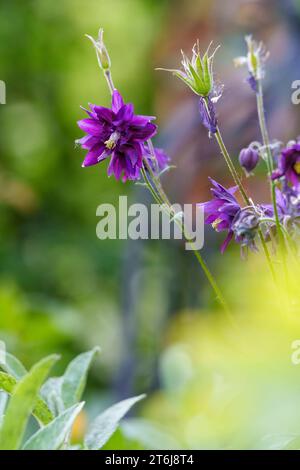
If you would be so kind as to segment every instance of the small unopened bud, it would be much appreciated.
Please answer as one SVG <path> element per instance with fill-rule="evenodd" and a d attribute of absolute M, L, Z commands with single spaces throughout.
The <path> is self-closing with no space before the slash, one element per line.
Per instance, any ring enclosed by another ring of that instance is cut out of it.
<path fill-rule="evenodd" d="M 259 156 L 258 151 L 253 148 L 250 147 L 242 149 L 239 155 L 239 160 L 240 164 L 244 169 L 246 173 L 247 174 L 251 173 L 255 168 L 257 165 L 259 160 Z"/>
<path fill-rule="evenodd" d="M 100 68 L 104 71 L 109 70 L 111 67 L 111 61 L 107 50 L 103 41 L 103 35 L 104 31 L 101 27 L 98 34 L 98 39 L 96 40 L 92 37 L 90 35 L 86 35 L 91 41 L 93 44 L 95 48 L 98 61 Z"/>

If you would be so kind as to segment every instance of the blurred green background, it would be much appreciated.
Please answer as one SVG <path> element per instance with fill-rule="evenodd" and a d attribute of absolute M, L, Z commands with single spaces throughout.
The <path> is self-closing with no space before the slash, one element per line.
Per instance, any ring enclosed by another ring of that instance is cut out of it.
<path fill-rule="evenodd" d="M 122 336 L 119 326 L 120 276 L 124 244 L 117 241 L 100 242 L 96 237 L 96 208 L 102 201 L 116 203 L 120 194 L 127 194 L 133 189 L 108 179 L 104 167 L 85 172 L 81 169 L 82 152 L 75 148 L 74 140 L 82 134 L 76 123 L 83 115 L 80 105 L 86 106 L 89 101 L 109 105 L 110 97 L 97 65 L 94 52 L 84 33 L 96 34 L 101 24 L 107 32 L 107 45 L 111 51 L 115 79 L 127 100 L 133 100 L 141 113 L 151 112 L 153 89 L 153 67 L 149 60 L 151 46 L 161 22 L 165 2 L 121 1 L 112 2 L 104 1 L 64 1 L 56 3 L 43 1 L 1 2 L 1 44 L 0 48 L 1 76 L 7 87 L 7 104 L 1 107 L 1 254 L 1 312 L 1 327 L 9 348 L 15 349 L 28 363 L 49 351 L 57 348 L 69 356 L 95 343 L 101 343 L 107 366 L 104 376 L 116 365 L 120 351 L 117 344 Z M 134 10 L 139 21 L 130 21 Z"/>
<path fill-rule="evenodd" d="M 270 109 L 272 131 L 281 139 L 293 138 L 299 123 L 299 112 L 290 103 L 290 83 L 299 77 L 297 55 L 299 51 L 299 2 L 288 2 L 248 1 L 229 2 L 224 9 L 221 1 L 189 0 L 63 0 L 56 2 L 48 0 L 3 0 L 0 4 L 0 79 L 6 82 L 8 103 L 0 108 L 0 336 L 10 350 L 28 366 L 46 354 L 57 352 L 62 354 L 59 373 L 73 356 L 98 344 L 103 350 L 93 370 L 88 390 L 91 412 L 117 399 L 144 391 L 150 395 L 140 410 L 141 420 L 130 419 L 113 439 L 111 446 L 128 448 L 161 446 L 198 448 L 259 447 L 272 430 L 277 434 L 299 433 L 299 372 L 289 362 L 290 342 L 300 334 L 297 322 L 280 318 L 272 324 L 271 307 L 263 290 L 265 269 L 258 256 L 247 264 L 240 262 L 238 248 L 233 248 L 221 259 L 218 250 L 221 238 L 209 232 L 204 251 L 230 300 L 242 314 L 243 332 L 233 333 L 218 311 L 214 300 L 190 254 L 179 244 L 164 241 L 132 242 L 113 240 L 100 241 L 96 237 L 96 207 L 103 202 L 117 204 L 119 195 L 128 195 L 132 201 L 148 199 L 144 189 L 107 178 L 105 165 L 82 169 L 83 152 L 73 142 L 82 135 L 76 124 L 88 102 L 109 106 L 110 97 L 98 67 L 94 51 L 84 34 L 96 35 L 100 26 L 104 28 L 106 45 L 110 51 L 114 81 L 126 100 L 133 102 L 139 114 L 156 114 L 161 128 L 159 143 L 165 146 L 178 168 L 164 180 L 173 200 L 180 202 L 198 202 L 208 197 L 207 175 L 220 174 L 226 184 L 223 163 L 200 128 L 194 97 L 170 76 L 160 75 L 153 68 L 160 66 L 177 66 L 181 47 L 188 51 L 199 36 L 205 47 L 211 39 L 223 45 L 217 67 L 219 77 L 226 85 L 220 117 L 225 117 L 225 132 L 235 156 L 242 144 L 257 136 L 252 110 L 252 96 L 243 82 L 243 72 L 233 70 L 232 59 L 243 52 L 243 36 L 252 30 L 277 52 L 270 62 L 271 73 L 267 79 L 267 103 Z M 256 296 L 257 303 L 248 302 L 249 278 L 253 281 L 258 269 L 261 275 L 252 288 L 262 296 Z M 238 100 L 232 90 L 239 86 L 243 103 L 238 112 L 231 110 Z M 250 183 L 260 198 L 268 194 L 262 183 Z M 273 339 L 266 351 L 263 345 L 271 330 Z"/>

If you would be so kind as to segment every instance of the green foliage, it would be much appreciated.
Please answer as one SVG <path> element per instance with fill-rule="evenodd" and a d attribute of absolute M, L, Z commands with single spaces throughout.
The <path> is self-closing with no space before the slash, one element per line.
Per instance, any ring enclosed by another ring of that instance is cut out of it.
<path fill-rule="evenodd" d="M 108 440 L 116 430 L 119 422 L 135 403 L 144 398 L 144 394 L 136 397 L 127 399 L 120 402 L 114 405 L 106 410 L 95 419 L 92 423 L 87 433 L 85 440 L 86 447 L 92 450 L 96 450 L 102 447 Z"/>
<path fill-rule="evenodd" d="M 5 414 L 0 433 L 0 449 L 5 450 L 13 450 L 18 449 L 22 441 L 28 419 L 33 410 L 40 387 L 48 374 L 51 368 L 58 358 L 57 356 L 53 355 L 42 360 L 33 367 L 16 385 L 13 390 L 12 395 Z"/>
<path fill-rule="evenodd" d="M 45 382 L 47 375 L 59 356 L 54 355 L 49 356 L 38 362 L 28 373 L 21 362 L 9 353 L 6 360 L 0 367 L 6 371 L 0 373 L 0 450 L 47 450 L 70 449 L 71 433 L 76 419 L 82 411 L 85 402 L 80 402 L 86 384 L 87 374 L 94 356 L 99 352 L 99 347 L 94 349 L 79 355 L 70 363 L 62 377 L 52 377 Z M 102 413 L 88 426 L 86 436 L 78 447 L 80 449 L 98 450 L 104 446 L 117 429 L 120 421 L 133 405 L 145 396 L 144 395 L 124 400 L 112 406 Z M 39 426 L 38 430 L 30 436 L 23 445 L 23 441 L 30 415 L 35 417 Z"/>
<path fill-rule="evenodd" d="M 64 405 L 66 407 L 72 406 L 80 400 L 83 392 L 86 385 L 86 380 L 88 371 L 91 363 L 96 353 L 99 352 L 99 348 L 94 348 L 93 350 L 85 353 L 81 354 L 72 361 L 67 368 L 63 377 L 61 385 L 61 394 Z"/>
<path fill-rule="evenodd" d="M 25 444 L 23 448 L 25 450 L 56 450 L 60 448 L 64 442 L 64 440 L 71 428 L 75 419 L 85 404 L 83 402 L 69 408 L 56 418 L 53 421 L 43 428 L 39 429 Z"/>

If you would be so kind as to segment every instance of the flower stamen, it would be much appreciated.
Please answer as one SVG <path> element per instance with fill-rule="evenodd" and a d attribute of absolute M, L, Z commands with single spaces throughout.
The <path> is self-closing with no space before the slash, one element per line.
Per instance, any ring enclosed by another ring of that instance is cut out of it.
<path fill-rule="evenodd" d="M 112 133 L 109 139 L 104 142 L 104 143 L 109 150 L 113 150 L 115 148 L 118 141 L 120 137 L 120 133 L 116 131 Z"/>

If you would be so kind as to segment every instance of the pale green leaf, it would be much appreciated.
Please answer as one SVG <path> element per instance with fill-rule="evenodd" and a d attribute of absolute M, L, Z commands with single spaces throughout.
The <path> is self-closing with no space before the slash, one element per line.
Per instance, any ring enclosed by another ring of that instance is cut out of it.
<path fill-rule="evenodd" d="M 145 397 L 145 395 L 142 395 L 135 397 L 124 400 L 112 406 L 99 415 L 91 424 L 89 429 L 86 435 L 85 441 L 85 445 L 91 450 L 97 450 L 101 448 L 106 443 L 116 430 L 120 421 L 130 409 L 133 405 Z"/>
<path fill-rule="evenodd" d="M 100 352 L 100 348 L 94 348 L 93 350 L 83 353 L 76 357 L 68 366 L 64 374 L 62 383 L 61 388 L 61 393 L 63 402 L 65 407 L 67 408 L 78 402 L 81 398 L 86 384 L 87 376 L 88 371 L 91 363 L 96 353 Z"/>
<path fill-rule="evenodd" d="M 61 415 L 54 419 L 51 423 L 37 431 L 25 444 L 23 447 L 24 450 L 56 450 L 60 448 L 69 432 L 70 432 L 73 425 L 75 419 L 83 407 L 84 403 L 83 402 L 66 409 Z"/>
<path fill-rule="evenodd" d="M 61 389 L 62 387 L 63 377 L 50 377 L 45 383 L 42 387 L 41 392 L 41 396 L 43 397 L 51 411 L 56 417 L 63 412 L 65 408 L 63 403 Z"/>
<path fill-rule="evenodd" d="M 9 353 L 6 353 L 5 358 L 6 359 L 5 364 L 1 364 L 2 369 L 14 377 L 18 380 L 25 376 L 27 372 L 26 368 L 23 365 L 16 357 Z"/>

